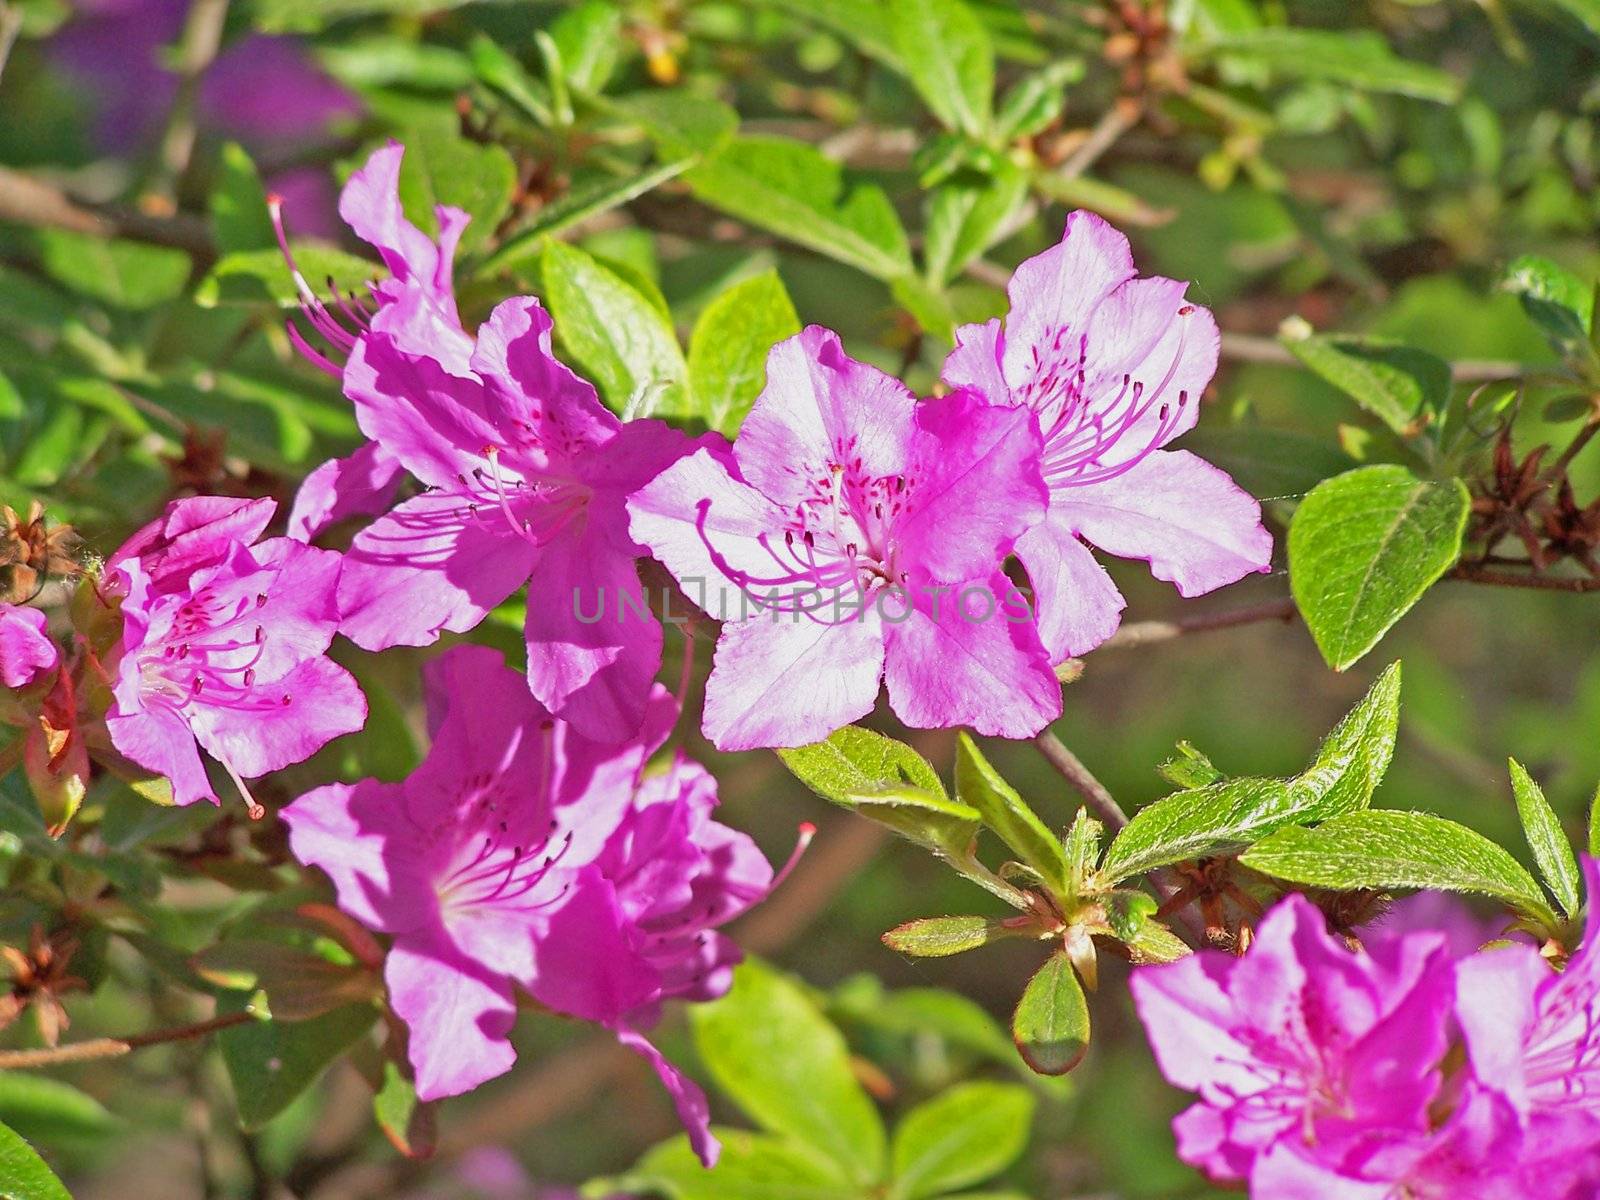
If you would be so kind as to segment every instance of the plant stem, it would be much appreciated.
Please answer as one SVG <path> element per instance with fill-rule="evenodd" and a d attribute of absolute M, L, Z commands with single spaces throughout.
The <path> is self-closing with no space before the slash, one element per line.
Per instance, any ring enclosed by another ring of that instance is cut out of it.
<path fill-rule="evenodd" d="M 86 205 L 74 200 L 58 187 L 18 171 L 0 167 L 0 220 L 24 225 L 57 228 L 107 238 L 124 238 L 182 249 L 207 261 L 216 254 L 206 222 L 189 215 L 156 217 L 134 211 Z"/>
<path fill-rule="evenodd" d="M 1109 791 L 1090 771 L 1087 767 L 1051 730 L 1046 729 L 1034 738 L 1034 744 L 1045 758 L 1084 800 L 1092 814 L 1111 832 L 1118 830 L 1128 823 L 1127 815 Z"/>
<path fill-rule="evenodd" d="M 1490 570 L 1476 565 L 1463 563 L 1454 568 L 1447 577 L 1462 581 L 1499 586 L 1576 593 L 1600 592 L 1600 577 L 1558 577 Z"/>
<path fill-rule="evenodd" d="M 1300 362 L 1289 350 L 1274 338 L 1225 333 L 1221 337 L 1221 352 L 1224 357 L 1237 361 L 1290 366 L 1299 366 Z M 1517 378 L 1534 368 L 1519 362 L 1507 360 L 1461 360 L 1450 363 L 1452 379 L 1464 382 L 1481 382 Z"/>
<path fill-rule="evenodd" d="M 121 1056 L 141 1047 L 203 1037 L 211 1033 L 258 1019 L 253 1013 L 246 1011 L 221 1016 L 189 1025 L 131 1035 L 124 1038 L 101 1038 L 50 1048 L 0 1052 L 0 1070 L 46 1068 L 69 1063 Z"/>
<path fill-rule="evenodd" d="M 1222 629 L 1264 621 L 1290 622 L 1294 619 L 1296 612 L 1294 601 L 1288 597 L 1221 612 L 1200 614 L 1169 620 L 1154 620 L 1126 624 L 1100 648 L 1131 648 L 1173 639 L 1189 633 Z"/>
<path fill-rule="evenodd" d="M 197 110 L 200 86 L 205 72 L 214 59 L 220 46 L 229 0 L 192 0 L 179 41 L 176 67 L 179 83 L 160 142 L 154 173 L 146 193 L 166 201 L 173 201 L 180 180 L 188 168 L 197 138 Z"/>
<path fill-rule="evenodd" d="M 1557 458 L 1541 473 L 1540 480 L 1547 485 L 1553 483 L 1564 475 L 1571 463 L 1600 430 L 1600 417 L 1591 417 Z"/>
<path fill-rule="evenodd" d="M 0 0 L 0 77 L 2 77 L 12 49 L 21 31 L 23 16 L 20 6 Z"/>

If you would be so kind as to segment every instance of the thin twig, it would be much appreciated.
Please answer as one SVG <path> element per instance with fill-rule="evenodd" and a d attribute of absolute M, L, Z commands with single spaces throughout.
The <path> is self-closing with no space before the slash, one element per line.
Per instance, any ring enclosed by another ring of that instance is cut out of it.
<path fill-rule="evenodd" d="M 1539 476 L 1539 481 L 1547 485 L 1563 476 L 1574 459 L 1600 431 L 1600 418 L 1591 417 L 1558 456 Z"/>
<path fill-rule="evenodd" d="M 1229 333 L 1223 333 L 1221 340 L 1221 352 L 1224 357 L 1237 361 L 1292 366 L 1299 366 L 1300 362 L 1289 349 L 1273 338 Z M 1459 382 L 1482 382 L 1517 378 L 1536 368 L 1528 364 L 1507 360 L 1460 360 L 1450 364 L 1452 378 Z"/>
<path fill-rule="evenodd" d="M 1574 593 L 1600 592 L 1600 578 L 1588 576 L 1582 577 L 1563 577 L 1487 569 L 1474 564 L 1462 563 L 1452 570 L 1447 578 L 1488 585 Z"/>
<path fill-rule="evenodd" d="M 197 136 L 197 110 L 202 79 L 220 48 L 229 0 L 192 0 L 179 41 L 176 66 L 179 83 L 160 142 L 155 173 L 147 190 L 152 195 L 171 200 L 191 160 Z"/>
<path fill-rule="evenodd" d="M 1297 613 L 1292 597 L 1283 598 L 1237 609 L 1193 615 L 1175 619 L 1135 622 L 1123 626 L 1099 648 L 1114 648 L 1125 649 L 1170 640 L 1191 633 L 1216 630 L 1265 621 L 1291 622 Z"/>
<path fill-rule="evenodd" d="M 1125 134 L 1136 126 L 1142 114 L 1142 107 L 1136 102 L 1119 100 L 1106 110 L 1084 141 L 1073 151 L 1053 173 L 1057 178 L 1072 179 L 1082 175 Z"/>
<path fill-rule="evenodd" d="M 211 1033 L 258 1019 L 255 1014 L 246 1011 L 216 1017 L 209 1020 L 184 1026 L 135 1034 L 124 1038 L 100 1038 L 43 1049 L 0 1052 L 0 1070 L 46 1068 L 69 1063 L 121 1056 L 141 1047 L 203 1037 Z"/>
<path fill-rule="evenodd" d="M 1051 731 L 1051 730 L 1046 729 L 1034 738 L 1034 744 L 1045 758 L 1083 799 L 1091 813 L 1111 832 L 1118 830 L 1128 823 L 1127 815 L 1109 791 L 1074 753 Z"/>
<path fill-rule="evenodd" d="M 187 215 L 157 217 L 130 210 L 93 206 L 74 199 L 55 185 L 23 173 L 0 166 L 0 220 L 26 225 L 57 228 L 108 238 L 124 238 L 182 249 L 206 261 L 216 254 L 206 221 Z"/>

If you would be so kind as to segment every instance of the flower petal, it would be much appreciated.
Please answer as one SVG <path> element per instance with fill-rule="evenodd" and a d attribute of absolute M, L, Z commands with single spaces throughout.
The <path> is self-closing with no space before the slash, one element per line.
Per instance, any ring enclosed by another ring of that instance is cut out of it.
<path fill-rule="evenodd" d="M 971 387 L 994 403 L 1003 405 L 1009 402 L 1010 390 L 1002 372 L 1001 364 L 1005 343 L 1005 336 L 999 317 L 985 323 L 964 325 L 956 330 L 955 345 L 947 356 L 941 372 L 941 379 L 952 388 Z"/>
<path fill-rule="evenodd" d="M 289 830 L 290 847 L 297 861 L 320 868 L 332 881 L 342 910 L 378 932 L 399 933 L 424 927 L 437 914 L 436 901 L 417 867 L 424 847 L 421 836 L 409 820 L 401 802 L 402 786 L 368 779 L 355 784 L 330 784 L 307 793 L 282 809 L 280 815 Z"/>
<path fill-rule="evenodd" d="M 723 625 L 706 689 L 702 729 L 720 750 L 799 746 L 815 742 L 873 710 L 884 665 L 883 629 L 876 610 L 869 604 L 856 619 L 847 605 L 837 617 L 825 601 L 815 618 L 779 610 Z"/>
<path fill-rule="evenodd" d="M 46 614 L 40 609 L 0 604 L 0 680 L 7 688 L 20 689 L 31 684 L 43 674 L 53 669 L 59 661 L 59 651 L 48 635 Z"/>
<path fill-rule="evenodd" d="M 376 442 L 367 442 L 347 457 L 327 460 L 309 473 L 298 490 L 288 521 L 288 535 L 302 541 L 310 541 L 335 523 L 359 516 L 376 516 L 389 508 L 404 477 L 404 467 Z"/>
<path fill-rule="evenodd" d="M 1175 583 L 1181 596 L 1199 595 L 1235 581 L 1250 573 L 1271 570 L 1272 538 L 1261 522 L 1260 504 L 1219 469 L 1186 451 L 1157 451 L 1123 474 L 1098 484 L 1058 489 L 1052 494 L 1052 519 L 1070 527 L 1095 545 L 1119 557 L 1147 559 L 1155 577 Z"/>
<path fill-rule="evenodd" d="M 648 1060 L 672 1099 L 680 1121 L 685 1129 L 692 1149 L 705 1168 L 715 1167 L 720 1155 L 720 1143 L 711 1132 L 709 1104 L 703 1091 L 697 1084 L 663 1056 L 658 1049 L 641 1034 L 627 1027 L 619 1027 L 616 1031 L 619 1041 Z"/>
<path fill-rule="evenodd" d="M 507 1038 L 517 1015 L 510 981 L 482 965 L 466 959 L 439 936 L 399 939 L 388 954 L 384 972 L 391 1008 L 407 1025 L 409 1057 L 415 1073 L 417 1099 L 427 1101 L 461 1094 L 511 1069 L 517 1055 Z"/>
<path fill-rule="evenodd" d="M 1017 539 L 1015 553 L 1027 571 L 1034 594 L 1034 609 L 1040 637 L 1053 664 L 1090 651 L 1108 639 L 1117 630 L 1126 601 L 1088 547 L 1068 527 L 1055 507 L 1051 509 L 1044 520 Z"/>
<path fill-rule="evenodd" d="M 338 588 L 343 632 L 364 649 L 379 650 L 395 645 L 428 645 L 443 631 L 462 632 L 475 627 L 487 614 L 527 580 L 539 553 L 536 546 L 489 518 L 479 518 L 462 498 L 441 492 L 422 495 L 406 501 L 358 535 L 347 553 Z"/>
<path fill-rule="evenodd" d="M 331 660 L 321 656 L 306 659 L 284 676 L 257 684 L 240 705 L 207 702 L 203 694 L 189 702 L 190 722 L 195 737 L 212 756 L 245 778 L 256 778 L 307 759 L 335 738 L 363 728 L 367 715 L 366 699 L 352 674 Z"/>
<path fill-rule="evenodd" d="M 113 712 L 107 716 L 107 726 L 113 745 L 125 757 L 151 771 L 168 778 L 172 786 L 175 804 L 186 805 L 202 800 L 219 803 L 199 756 L 194 735 L 185 721 L 170 708 L 162 706 L 125 713 Z"/>

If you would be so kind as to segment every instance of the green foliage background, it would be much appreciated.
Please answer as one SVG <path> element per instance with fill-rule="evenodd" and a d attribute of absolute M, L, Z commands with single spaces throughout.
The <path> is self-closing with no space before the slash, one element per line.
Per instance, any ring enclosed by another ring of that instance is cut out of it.
<path fill-rule="evenodd" d="M 468 326 L 505 294 L 532 290 L 554 309 L 563 352 L 619 410 L 632 406 L 732 433 L 760 386 L 764 349 L 805 321 L 837 327 L 850 351 L 931 390 L 954 324 L 1002 313 L 1008 271 L 1057 239 L 1066 208 L 1090 206 L 1129 231 L 1142 269 L 1188 279 L 1230 339 L 1199 430 L 1186 441 L 1264 498 L 1281 545 L 1277 573 L 1185 605 L 1135 564 L 1110 563 L 1134 622 L 1242 608 L 1288 596 L 1283 534 L 1306 493 L 1335 512 L 1358 489 L 1423 490 L 1425 516 L 1372 608 L 1320 617 L 1317 584 L 1371 560 L 1315 541 L 1293 593 L 1316 630 L 1276 619 L 1094 654 L 1069 692 L 1059 732 L 1130 811 L 1172 790 L 1153 769 L 1185 738 L 1232 776 L 1291 776 L 1390 660 L 1406 659 L 1402 725 L 1382 805 L 1446 815 L 1523 852 L 1505 757 L 1525 763 L 1572 834 L 1600 777 L 1600 675 L 1593 595 L 1433 581 L 1459 558 L 1465 504 L 1487 484 L 1493 434 L 1510 416 L 1514 455 L 1567 442 L 1595 416 L 1587 285 L 1600 271 L 1600 7 L 1590 1 L 1092 4 L 963 0 L 593 0 L 580 4 L 419 0 L 239 0 L 226 8 L 225 40 L 257 30 L 298 35 L 365 108 L 324 140 L 252 155 L 207 133 L 173 174 L 142 145 L 108 157 L 89 136 L 93 114 L 48 57 L 65 0 L 3 0 L 5 28 L 20 35 L 1 76 L 0 498 L 20 509 L 37 497 L 103 554 L 184 485 L 288 497 L 310 466 L 355 444 L 355 424 L 334 383 L 295 359 L 280 328 L 291 290 L 266 221 L 260 175 L 295 163 L 341 178 L 386 136 L 407 143 L 406 203 L 417 221 L 442 201 L 474 214 L 457 281 Z M 881 1110 L 892 1136 L 861 1116 L 830 1156 L 862 1174 L 817 1187 L 816 1200 L 859 1193 L 887 1161 L 905 1200 L 975 1187 L 1010 1196 L 1200 1197 L 1205 1189 L 1173 1159 L 1167 1121 L 1181 1100 L 1155 1076 L 1113 963 L 1102 973 L 1093 1049 L 1067 1084 L 1025 1076 L 1000 1030 L 942 988 L 1004 1019 L 1042 952 L 1017 941 L 958 958 L 911 961 L 879 944 L 882 930 L 928 914 L 973 911 L 972 888 L 923 853 L 818 800 L 771 755 L 720 756 L 694 745 L 720 777 L 725 815 L 781 859 L 800 820 L 823 826 L 806 871 L 744 930 L 749 945 L 811 987 L 771 1001 L 804 1009 L 774 1034 L 714 1006 L 665 1036 L 668 1053 L 716 1082 L 721 1120 L 807 1141 L 805 1118 L 782 1108 L 787 1057 L 845 1112 Z M 538 1180 L 569 1184 L 607 1174 L 697 1197 L 767 1194 L 695 1180 L 652 1145 L 674 1131 L 669 1107 L 639 1064 L 560 1022 L 530 1016 L 518 1027 L 523 1067 L 438 1114 L 441 1152 L 429 1163 L 404 1159 L 378 1131 L 363 1054 L 304 1085 L 372 1023 L 360 1002 L 313 1015 L 292 1045 L 275 1043 L 281 1022 L 225 1036 L 221 1056 L 184 1043 L 42 1076 L 0 1073 L 0 1121 L 32 1141 L 80 1197 L 463 1194 L 453 1166 L 474 1146 L 507 1145 Z M 61 905 L 117 884 L 119 903 L 77 961 L 96 989 L 69 998 L 73 1040 L 175 1023 L 233 962 L 195 963 L 240 918 L 256 923 L 312 894 L 266 890 L 282 836 L 231 811 L 166 811 L 104 783 L 80 814 L 95 838 L 49 869 Z M 415 757 L 415 658 L 396 651 L 377 661 L 346 655 L 374 700 L 373 726 L 271 783 L 270 800 L 335 776 L 404 774 Z M 17 775 L 0 783 L 0 941 L 20 946 L 51 907 L 41 900 L 37 815 Z M 1029 746 L 989 745 L 989 758 L 1058 831 L 1078 806 Z M 21 177 L 96 207 L 125 237 L 56 229 L 12 198 Z M 357 285 L 375 270 L 355 243 L 297 248 L 309 275 Z M 968 1130 L 998 1107 L 1016 1117 L 954 1155 L 999 1174 L 946 1169 L 926 1130 Z M 378 1116 L 400 1143 L 417 1134 L 401 1088 L 382 1087 Z M 958 751 L 954 733 L 909 738 L 949 778 Z M 1578 454 L 1570 472 L 1580 505 L 1600 487 L 1594 456 Z M 485 634 L 518 654 L 520 612 L 506 609 Z M 995 1148 L 1031 1112 L 1032 1138 L 1014 1157 Z M 9 1140 L 0 1141 L 0 1171 L 33 1169 Z M 1464 405 L 1478 378 L 1523 381 L 1497 388 Z M 823 1048 L 809 1058 L 795 1048 L 803 1025 Z"/>

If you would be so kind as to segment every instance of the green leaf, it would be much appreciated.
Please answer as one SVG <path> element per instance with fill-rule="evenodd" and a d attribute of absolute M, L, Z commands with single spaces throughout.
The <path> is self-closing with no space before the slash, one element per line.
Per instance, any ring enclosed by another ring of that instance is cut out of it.
<path fill-rule="evenodd" d="M 503 146 L 475 142 L 425 126 L 409 135 L 400 171 L 399 193 L 407 216 L 430 237 L 438 234 L 437 206 L 453 206 L 466 212 L 471 219 L 460 237 L 459 253 L 466 255 L 489 239 L 510 209 L 516 185 L 516 165 Z"/>
<path fill-rule="evenodd" d="M 1084 993 L 1066 952 L 1058 951 L 1031 978 L 1014 1012 L 1012 1026 L 1013 1039 L 1024 1060 L 1038 1074 L 1059 1075 L 1068 1073 L 1081 1061 L 1088 1048 L 1090 1033 L 1090 1017 Z"/>
<path fill-rule="evenodd" d="M 1002 142 L 1033 136 L 1048 126 L 1058 117 L 1064 106 L 1066 87 L 1083 79 L 1086 67 L 1081 59 L 1061 58 L 1034 72 L 1024 76 L 1009 88 L 999 108 L 994 122 L 996 135 Z"/>
<path fill-rule="evenodd" d="M 414 1083 L 394 1061 L 385 1059 L 382 1066 L 382 1082 L 375 1092 L 373 1101 L 374 1117 L 385 1136 L 402 1154 L 412 1158 L 426 1158 L 432 1153 L 436 1142 L 434 1105 L 417 1101 Z"/>
<path fill-rule="evenodd" d="M 1289 827 L 1279 830 L 1244 853 L 1239 861 L 1264 874 L 1298 884 L 1341 890 L 1419 888 L 1482 894 L 1498 899 L 1544 925 L 1556 925 L 1555 917 L 1534 879 L 1505 849 L 1463 825 L 1427 813 L 1384 810 L 1368 810 L 1339 816 L 1315 828 Z"/>
<path fill-rule="evenodd" d="M 68 1083 L 39 1074 L 0 1071 L 0 1123 L 27 1139 L 57 1147 L 66 1145 L 91 1146 L 113 1134 L 120 1123 L 96 1098 Z"/>
<path fill-rule="evenodd" d="M 523 224 L 480 264 L 479 271 L 491 272 L 514 267 L 539 255 L 544 239 L 598 215 L 626 204 L 682 173 L 697 160 L 691 157 L 658 165 L 629 176 L 598 178 L 578 187 L 538 210 L 527 224 Z"/>
<path fill-rule="evenodd" d="M 860 726 L 845 726 L 823 741 L 795 749 L 779 749 L 778 754 L 790 771 L 818 795 L 837 804 L 850 806 L 857 797 L 888 791 L 904 790 L 906 784 L 944 799 L 947 795 L 936 771 L 926 759 L 907 744 Z"/>
<path fill-rule="evenodd" d="M 473 72 L 482 83 L 499 92 L 514 103 L 525 115 L 541 126 L 549 126 L 555 123 L 550 98 L 542 84 L 533 78 L 518 59 L 489 36 L 481 34 L 473 38 L 469 46 L 470 61 Z"/>
<path fill-rule="evenodd" d="M 246 1130 L 260 1129 L 281 1113 L 322 1075 L 325 1070 L 370 1029 L 378 1014 L 374 1004 L 350 1004 L 305 1021 L 264 1020 L 233 1027 L 216 1034 L 234 1090 L 241 1124 Z M 250 999 L 242 993 L 225 993 L 218 1001 L 218 1013 L 244 1011 Z"/>
<path fill-rule="evenodd" d="M 1572 846 L 1539 785 L 1514 757 L 1509 763 L 1512 786 L 1519 816 L 1529 845 L 1546 884 L 1567 916 L 1576 916 L 1581 907 L 1580 874 Z"/>
<path fill-rule="evenodd" d="M 911 1200 L 937 1196 L 990 1179 L 1014 1163 L 1026 1148 L 1035 1107 L 1034 1094 L 1017 1085 L 975 1081 L 953 1087 L 908 1112 L 896 1130 L 892 1146 L 892 1174 L 896 1196 Z"/>
<path fill-rule="evenodd" d="M 975 138 L 983 135 L 989 127 L 994 85 L 994 50 L 987 30 L 963 0 L 887 0 L 889 29 L 908 77 L 928 107 L 944 126 Z"/>
<path fill-rule="evenodd" d="M 848 188 L 842 167 L 807 143 L 773 136 L 737 136 L 684 176 L 696 196 L 710 205 L 825 256 L 842 261 L 880 279 L 889 280 L 911 271 L 911 258 L 905 231 L 886 194 L 876 186 L 861 184 Z"/>
<path fill-rule="evenodd" d="M 376 975 L 278 942 L 240 939 L 223 941 L 194 956 L 193 966 L 201 977 L 221 987 L 247 992 L 264 991 L 274 1020 L 304 1021 L 353 1003 L 374 1002 L 380 997 Z"/>
<path fill-rule="evenodd" d="M 719 1000 L 691 1007 L 690 1014 L 697 1050 L 717 1083 L 760 1127 L 811 1148 L 841 1167 L 849 1181 L 865 1186 L 879 1181 L 884 1167 L 885 1130 L 876 1110 L 852 1072 L 846 1042 L 798 985 L 761 963 L 747 961 L 736 970 L 733 989 Z"/>
<path fill-rule="evenodd" d="M 765 383 L 768 352 L 780 341 L 800 331 L 800 319 L 776 270 L 769 270 L 729 287 L 703 310 L 690 337 L 687 365 L 689 383 L 698 413 L 711 428 L 733 437 Z"/>
<path fill-rule="evenodd" d="M 1600 787 L 1597 788 L 1591 802 L 1588 831 L 1588 851 L 1591 857 L 1600 858 Z M 1591 903 L 1595 902 L 1592 898 Z"/>
<path fill-rule="evenodd" d="M 835 33 L 866 55 L 898 71 L 904 70 L 891 26 L 891 19 L 888 7 L 882 0 L 756 0 L 761 5 L 787 12 L 800 19 L 823 27 Z"/>
<path fill-rule="evenodd" d="M 979 916 L 947 916 L 913 920 L 883 934 L 881 940 L 891 949 L 912 957 L 945 957 L 965 952 L 999 940 L 1030 935 L 1030 931 L 1014 929 L 992 919 Z"/>
<path fill-rule="evenodd" d="M 579 248 L 550 240 L 542 255 L 542 272 L 547 299 L 563 345 L 597 385 L 612 409 L 621 413 L 647 395 L 652 398 L 648 411 L 671 415 L 683 415 L 688 405 L 685 382 L 687 367 L 673 330 L 655 304 L 616 272 Z"/>
<path fill-rule="evenodd" d="M 1398 465 L 1380 465 L 1357 469 L 1321 483 L 1306 498 L 1293 517 L 1288 539 L 1289 576 L 1296 603 L 1326 661 L 1336 670 L 1343 670 L 1364 656 L 1437 579 L 1458 560 L 1471 499 L 1462 481 L 1425 482 Z"/>
<path fill-rule="evenodd" d="M 1106 882 L 1117 882 L 1162 866 L 1245 845 L 1298 816 L 1302 797 L 1285 780 L 1239 777 L 1156 800 L 1138 812 L 1112 842 L 1101 869 Z"/>
<path fill-rule="evenodd" d="M 1257 64 L 1275 73 L 1291 77 L 1332 80 L 1363 90 L 1390 93 L 1446 103 L 1458 98 L 1462 86 L 1456 78 L 1436 68 L 1396 57 L 1380 35 L 1370 31 L 1263 28 L 1233 32 L 1210 40 L 1202 49 L 1210 55 Z"/>
<path fill-rule="evenodd" d="M 1191 789 L 1202 788 L 1225 779 L 1223 774 L 1204 753 L 1184 739 L 1176 744 L 1175 753 L 1158 765 L 1157 772 L 1165 779 L 1181 789 Z"/>
<path fill-rule="evenodd" d="M 715 1169 L 703 1168 L 685 1137 L 674 1138 L 651 1149 L 632 1170 L 618 1177 L 596 1181 L 585 1187 L 582 1195 L 599 1200 L 621 1194 L 663 1194 L 675 1200 L 860 1200 L 863 1190 L 838 1176 L 837 1169 L 811 1151 L 778 1138 L 718 1127 L 712 1130 L 722 1143 L 722 1154 Z"/>
<path fill-rule="evenodd" d="M 237 304 L 295 306 L 300 300 L 293 279 L 280 251 L 276 247 L 232 252 L 224 255 L 197 287 L 194 301 L 203 307 Z M 365 295 L 367 282 L 382 276 L 383 268 L 371 261 L 324 244 L 291 241 L 291 249 L 302 273 L 310 285 L 320 290 L 329 278 L 343 294 Z"/>
<path fill-rule="evenodd" d="M 994 831 L 1021 860 L 1040 874 L 1052 890 L 1064 893 L 1071 880 L 1070 867 L 1061 842 L 984 757 L 971 737 L 964 731 L 959 735 L 955 773 L 957 800 L 968 804 L 980 813 L 985 824 Z"/>
<path fill-rule="evenodd" d="M 1027 175 L 1012 163 L 1001 162 L 991 177 L 958 178 L 935 189 L 928 198 L 924 251 L 926 278 L 936 286 L 944 286 L 991 246 L 1027 197 Z"/>
<path fill-rule="evenodd" d="M 236 143 L 230 142 L 222 147 L 218 180 L 211 194 L 209 204 L 212 226 L 218 247 L 223 254 L 234 252 L 275 248 L 276 238 L 267 205 L 266 195 L 257 168 L 246 151 Z"/>
<path fill-rule="evenodd" d="M 654 90 L 621 97 L 608 104 L 608 110 L 641 126 L 654 143 L 660 156 L 669 160 L 710 154 L 729 142 L 738 126 L 738 112 L 716 99 L 677 89 L 669 91 Z"/>
<path fill-rule="evenodd" d="M 1290 784 L 1303 797 L 1299 820 L 1319 820 L 1368 807 L 1375 788 L 1387 771 L 1397 738 L 1401 684 L 1401 664 L 1397 661 L 1384 670 L 1361 700 L 1325 738 L 1309 767 Z"/>
<path fill-rule="evenodd" d="M 1507 267 L 1501 286 L 1516 295 L 1528 316 L 1558 349 L 1568 350 L 1588 337 L 1593 322 L 1594 292 L 1592 287 L 1558 264 L 1539 256 L 1523 255 L 1512 261 Z"/>
<path fill-rule="evenodd" d="M 0 1124 L 0 1194 L 7 1200 L 71 1200 L 70 1194 L 41 1158 L 23 1138 L 5 1125 Z"/>
<path fill-rule="evenodd" d="M 1600 38 L 1600 0 L 1552 0 L 1555 4 L 1581 23 L 1593 34 Z"/>
<path fill-rule="evenodd" d="M 105 304 L 129 310 L 147 310 L 181 295 L 192 266 L 189 256 L 181 250 L 124 240 L 113 240 L 60 229 L 40 229 L 33 232 L 43 271 L 53 280 L 72 291 Z"/>
<path fill-rule="evenodd" d="M 1392 340 L 1341 335 L 1285 335 L 1282 342 L 1311 371 L 1346 394 L 1400 436 L 1410 438 L 1441 417 L 1449 401 L 1451 377 L 1449 365 L 1437 356 Z"/>
<path fill-rule="evenodd" d="M 622 14 L 616 5 L 599 0 L 588 0 L 560 13 L 549 27 L 549 35 L 559 51 L 568 84 L 579 93 L 588 94 L 599 92 L 611 77 L 617 64 L 620 45 L 624 44 L 621 28 Z"/>
<path fill-rule="evenodd" d="M 252 9 L 255 22 L 263 32 L 275 33 L 294 32 L 315 32 L 337 21 L 355 17 L 381 15 L 419 17 L 465 6 L 473 0 L 257 0 Z"/>

